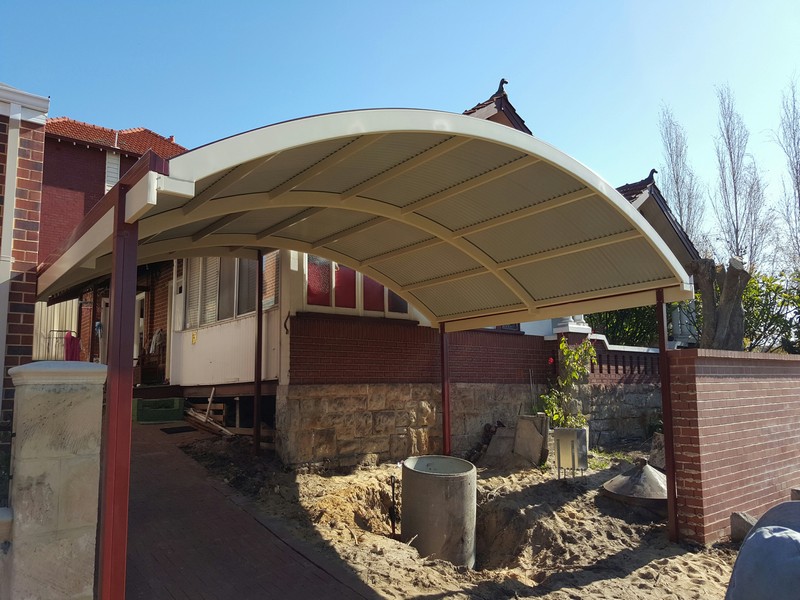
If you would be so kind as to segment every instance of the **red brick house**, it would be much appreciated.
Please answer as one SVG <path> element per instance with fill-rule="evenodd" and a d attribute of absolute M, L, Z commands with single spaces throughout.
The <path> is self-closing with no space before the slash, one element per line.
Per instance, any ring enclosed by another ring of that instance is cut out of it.
<path fill-rule="evenodd" d="M 690 288 L 682 263 L 694 253 L 650 177 L 614 190 L 580 164 L 533 139 L 501 89 L 464 116 L 428 111 L 361 111 L 307 118 L 250 132 L 162 161 L 139 162 L 127 196 L 138 231 L 139 281 L 137 292 L 145 295 L 136 312 L 140 358 L 165 345 L 163 374 L 181 387 L 161 391 L 199 395 L 213 385 L 224 395 L 245 397 L 253 385 L 253 351 L 259 303 L 264 310 L 261 371 L 267 398 L 273 398 L 278 451 L 285 462 L 326 461 L 343 464 L 440 450 L 443 442 L 443 412 L 450 416 L 454 452 L 466 447 L 487 420 L 516 415 L 544 383 L 554 343 L 548 336 L 493 329 L 499 324 L 540 318 L 559 321 L 551 330 L 570 333 L 582 328 L 580 317 L 561 322 L 560 315 L 689 298 Z M 103 279 L 111 269 L 107 216 L 114 191 L 98 200 L 101 170 L 115 172 L 107 152 L 132 157 L 145 146 L 121 148 L 120 133 L 57 119 L 62 134 L 44 134 L 48 100 L 0 84 L 0 193 L 2 204 L 0 303 L 6 306 L 4 368 L 31 360 L 34 338 L 34 304 L 37 293 L 54 301 L 83 298 L 79 333 L 89 335 L 83 358 L 101 358 Z M 705 541 L 719 537 L 729 510 L 749 506 L 704 502 L 704 497 L 729 498 L 730 457 L 747 456 L 753 446 L 733 450 L 715 415 L 728 402 L 712 391 L 705 422 L 714 440 L 700 432 L 696 375 L 729 377 L 745 366 L 720 364 L 718 369 L 699 369 L 697 361 L 741 361 L 741 357 L 698 351 L 671 356 L 678 422 L 678 508 L 684 522 L 697 527 L 681 533 Z M 653 356 L 607 348 L 595 372 L 595 381 L 614 386 L 652 376 Z M 83 218 L 66 255 L 45 257 L 39 250 L 41 230 L 63 235 L 48 219 L 43 186 L 59 211 L 66 204 Z M 125 430 L 128 385 L 109 393 L 119 431 Z M 67 155 L 78 149 L 106 154 L 84 155 L 92 168 L 76 182 Z M 770 501 L 784 494 L 796 453 L 786 452 Z M 490 251 L 518 253 L 471 264 L 465 237 L 487 255 Z M 714 472 L 696 464 L 700 444 L 713 444 Z M 13 405 L 13 388 L 5 380 L 2 407 L 6 424 Z M 517 247 L 515 225 L 544 239 Z M 451 408 L 445 412 L 439 385 L 450 380 Z M 795 369 L 773 369 L 764 372 L 795 381 Z M 256 298 L 252 273 L 264 273 L 265 284 Z M 758 393 L 750 380 L 736 407 Z M 764 378 L 763 391 L 786 384 Z M 133 139 L 154 135 L 150 143 L 174 143 L 148 132 Z M 694 493 L 707 480 L 712 494 Z M 789 403 L 780 401 L 776 413 L 781 419 Z M 506 286 L 469 285 L 482 279 Z M 448 339 L 450 361 L 440 360 Z M 719 381 L 700 381 L 706 392 Z M 760 471 L 757 454 L 748 472 Z M 449 379 L 443 378 L 442 364 L 450 364 Z M 754 476 L 750 499 L 760 492 Z M 408 237 L 415 227 L 428 237 Z M 159 328 L 167 337 L 153 346 Z M 586 252 L 579 262 L 564 258 Z M 49 144 L 57 157 L 48 164 Z M 110 458 L 112 469 L 126 461 Z M 606 277 L 609 286 L 592 290 Z M 487 119 L 517 130 L 486 124 Z"/>
<path fill-rule="evenodd" d="M 430 327 L 432 319 L 376 278 L 329 258 L 319 258 L 312 252 L 280 247 L 282 235 L 299 235 L 320 209 L 307 209 L 278 219 L 260 234 L 274 239 L 278 249 L 263 251 L 264 286 L 260 295 L 264 330 L 261 367 L 263 386 L 262 413 L 265 423 L 278 429 L 277 444 L 282 457 L 289 463 L 322 460 L 353 462 L 371 454 L 382 460 L 441 449 L 439 333 Z M 239 216 L 233 213 L 198 227 L 186 224 L 196 248 L 186 252 L 155 230 L 149 239 L 181 259 L 140 266 L 134 354 L 144 383 L 170 383 L 170 388 L 142 388 L 135 392 L 204 397 L 215 387 L 216 397 L 228 403 L 230 422 L 252 423 L 253 365 L 256 324 L 255 280 L 258 267 L 247 247 L 235 243 L 224 251 L 202 245 L 224 232 Z M 549 374 L 547 359 L 554 353 L 553 324 L 559 332 L 587 333 L 579 318 L 538 327 L 536 336 L 523 334 L 531 328 L 474 329 L 450 334 L 453 451 L 466 450 L 479 435 L 485 421 L 511 421 L 531 404 L 531 396 L 543 390 Z M 102 277 L 63 289 L 53 298 L 82 297 L 80 332 L 83 359 L 102 360 L 105 349 Z M 60 119 L 52 121 L 54 164 L 81 145 L 100 154 L 121 145 L 124 134 Z M 496 93 L 464 114 L 499 123 L 529 136 L 530 131 L 514 109 L 501 85 Z M 94 190 L 100 189 L 103 162 L 92 154 Z M 52 195 L 79 204 L 75 191 L 61 187 Z M 352 225 L 347 232 L 365 231 L 373 222 Z M 151 139 L 165 145 L 173 143 L 152 133 Z M 84 208 L 93 201 L 84 190 Z M 129 155 L 144 146 L 128 147 Z M 180 152 L 174 145 L 160 150 Z"/>
<path fill-rule="evenodd" d="M 40 260 L 53 254 L 72 233 L 84 217 L 147 150 L 152 149 L 166 158 L 171 158 L 186 151 L 171 138 L 165 138 L 145 128 L 115 130 L 85 123 L 65 117 L 57 117 L 46 120 L 39 250 Z M 81 360 L 104 362 L 105 342 L 107 338 L 95 324 L 105 325 L 103 309 L 108 306 L 108 276 L 87 283 L 84 290 L 74 290 L 72 300 L 62 299 L 48 308 L 44 302 L 37 304 L 33 354 L 34 359 L 64 359 L 63 337 L 69 330 L 81 340 Z M 142 291 L 141 306 L 143 321 L 139 323 L 137 355 L 144 349 L 144 339 L 149 340 L 157 329 L 166 330 L 167 291 L 163 284 L 171 280 L 172 264 L 143 265 L 139 284 Z M 154 357 L 152 372 L 164 374 L 165 356 L 163 352 Z"/>

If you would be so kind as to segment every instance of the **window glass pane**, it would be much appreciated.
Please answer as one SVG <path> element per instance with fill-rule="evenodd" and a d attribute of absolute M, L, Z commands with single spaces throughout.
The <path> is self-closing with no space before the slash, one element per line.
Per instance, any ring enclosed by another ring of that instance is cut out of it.
<path fill-rule="evenodd" d="M 384 286 L 368 277 L 364 275 L 363 280 L 363 304 L 364 310 L 384 312 Z"/>
<path fill-rule="evenodd" d="M 325 306 L 331 306 L 331 263 L 329 260 L 314 256 L 308 255 L 307 260 L 308 268 L 307 302 L 310 305 Z"/>
<path fill-rule="evenodd" d="M 186 260 L 186 268 L 184 276 L 185 304 L 185 326 L 187 329 L 196 328 L 199 324 L 200 281 L 201 280 L 202 258 L 191 258 Z"/>
<path fill-rule="evenodd" d="M 244 314 L 255 311 L 256 305 L 256 275 L 257 261 L 248 259 L 239 259 L 238 297 L 237 304 L 237 314 Z"/>
<path fill-rule="evenodd" d="M 277 304 L 279 291 L 279 251 L 273 251 L 263 256 L 264 287 L 262 297 L 263 307 L 268 308 Z"/>
<path fill-rule="evenodd" d="M 216 322 L 217 317 L 217 298 L 219 282 L 219 269 L 220 259 L 216 257 L 203 258 L 202 279 L 200 305 L 200 325 Z"/>
<path fill-rule="evenodd" d="M 337 264 L 335 274 L 335 306 L 345 308 L 356 308 L 356 272 L 352 269 L 342 265 Z"/>
<path fill-rule="evenodd" d="M 236 282 L 236 258 L 225 257 L 220 259 L 219 282 L 219 292 L 217 316 L 218 320 L 228 319 L 234 317 L 234 298 Z"/>
<path fill-rule="evenodd" d="M 408 313 L 408 306 L 407 302 L 398 295 L 392 291 L 388 289 L 388 312 L 401 313 L 405 314 Z"/>

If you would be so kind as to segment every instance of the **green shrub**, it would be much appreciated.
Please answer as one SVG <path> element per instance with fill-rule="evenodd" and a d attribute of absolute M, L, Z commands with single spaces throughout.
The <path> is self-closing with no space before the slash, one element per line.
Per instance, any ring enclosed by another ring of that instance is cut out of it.
<path fill-rule="evenodd" d="M 586 380 L 591 364 L 596 364 L 596 352 L 588 337 L 576 346 L 569 346 L 566 337 L 562 337 L 559 346 L 559 367 L 558 376 L 555 383 L 548 392 L 540 396 L 540 401 L 544 412 L 548 416 L 553 427 L 584 427 L 587 422 L 586 416 L 582 413 L 579 401 L 575 395 L 579 383 Z"/>

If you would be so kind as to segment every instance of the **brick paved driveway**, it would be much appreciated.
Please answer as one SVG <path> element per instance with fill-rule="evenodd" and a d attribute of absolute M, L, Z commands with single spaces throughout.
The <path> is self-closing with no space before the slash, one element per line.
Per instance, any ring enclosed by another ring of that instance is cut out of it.
<path fill-rule="evenodd" d="M 253 504 L 226 486 L 210 479 L 204 469 L 180 450 L 177 445 L 207 434 L 199 433 L 166 434 L 160 430 L 166 425 L 142 425 L 134 423 L 133 435 L 127 576 L 127 599 L 132 600 L 224 600 L 316 598 L 371 599 L 380 597 L 364 584 L 342 563 L 315 553 L 310 547 L 281 531 L 280 523 L 259 513 Z"/>

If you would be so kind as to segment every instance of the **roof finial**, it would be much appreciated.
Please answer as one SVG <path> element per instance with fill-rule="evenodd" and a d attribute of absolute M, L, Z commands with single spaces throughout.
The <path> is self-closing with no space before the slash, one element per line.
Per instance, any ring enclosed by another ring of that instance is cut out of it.
<path fill-rule="evenodd" d="M 654 174 L 658 173 L 658 172 L 654 167 L 650 172 L 648 176 L 645 180 L 648 183 L 653 183 L 654 181 Z"/>
<path fill-rule="evenodd" d="M 500 82 L 499 86 L 497 90 L 493 96 L 494 97 L 502 95 L 505 95 L 506 93 L 503 86 L 509 83 L 505 78 L 502 78 Z"/>

